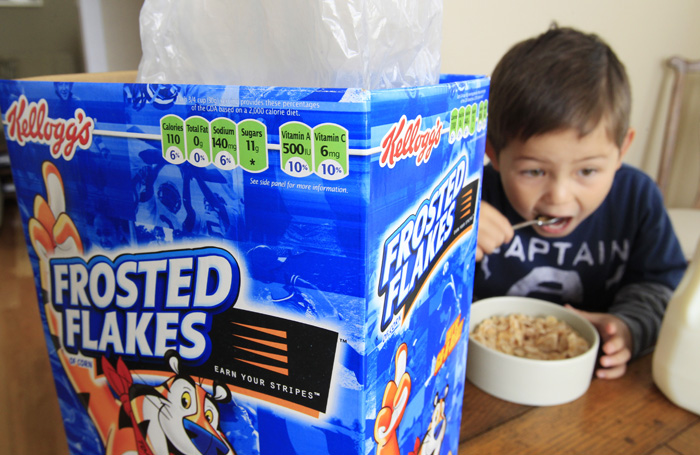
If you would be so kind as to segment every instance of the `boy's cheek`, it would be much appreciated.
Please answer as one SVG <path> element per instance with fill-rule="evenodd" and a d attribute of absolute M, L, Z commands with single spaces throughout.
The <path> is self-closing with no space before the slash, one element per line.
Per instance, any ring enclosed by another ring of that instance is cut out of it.
<path fill-rule="evenodd" d="M 534 206 L 539 198 L 539 191 L 530 185 L 523 185 L 516 182 L 510 182 L 506 185 L 504 181 L 504 190 L 509 201 L 518 214 L 527 219 L 532 216 Z"/>

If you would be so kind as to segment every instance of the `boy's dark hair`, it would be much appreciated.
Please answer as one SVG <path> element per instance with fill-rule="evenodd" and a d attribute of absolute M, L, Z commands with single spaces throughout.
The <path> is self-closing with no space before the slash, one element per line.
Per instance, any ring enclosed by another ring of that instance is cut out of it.
<path fill-rule="evenodd" d="M 504 55 L 493 72 L 489 97 L 488 138 L 495 152 L 499 153 L 511 140 L 526 140 L 534 136 L 563 129 L 574 128 L 584 137 L 604 119 L 608 120 L 608 135 L 620 148 L 628 130 L 631 105 L 630 86 L 624 66 L 609 46 L 596 35 L 583 33 L 570 28 L 560 28 L 554 25 L 545 33 L 517 44 Z"/>

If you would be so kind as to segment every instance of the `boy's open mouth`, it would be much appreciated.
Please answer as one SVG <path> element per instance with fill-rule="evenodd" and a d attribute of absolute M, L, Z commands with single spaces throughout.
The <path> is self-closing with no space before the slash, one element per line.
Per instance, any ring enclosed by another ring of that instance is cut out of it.
<path fill-rule="evenodd" d="M 573 218 L 571 217 L 557 217 L 549 216 L 552 218 L 560 218 L 557 221 L 550 224 L 545 224 L 538 227 L 541 231 L 552 234 L 557 234 L 562 232 L 566 230 L 570 224 Z"/>

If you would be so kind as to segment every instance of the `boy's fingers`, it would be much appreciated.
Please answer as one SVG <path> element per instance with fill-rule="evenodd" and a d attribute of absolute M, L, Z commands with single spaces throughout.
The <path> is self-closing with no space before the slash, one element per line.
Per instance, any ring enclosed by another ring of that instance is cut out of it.
<path fill-rule="evenodd" d="M 502 245 L 509 242 L 512 238 L 512 234 L 510 234 L 501 225 L 486 221 L 480 221 L 480 225 L 477 240 L 477 244 L 482 250 L 484 254 L 489 254 Z"/>
<path fill-rule="evenodd" d="M 593 313 L 578 309 L 574 307 L 569 304 L 565 304 L 565 307 L 578 314 L 586 319 L 590 322 L 600 331 L 600 327 L 604 322 L 604 318 L 602 314 L 598 313 Z"/>
<path fill-rule="evenodd" d="M 613 336 L 618 334 L 618 327 L 615 323 L 611 322 L 608 322 L 604 327 L 605 331 L 609 336 Z"/>
<path fill-rule="evenodd" d="M 621 377 L 625 374 L 626 370 L 626 364 L 625 364 L 612 368 L 600 368 L 596 370 L 596 376 L 601 379 L 615 379 Z"/>
<path fill-rule="evenodd" d="M 618 352 L 624 349 L 624 344 L 623 340 L 619 337 L 612 337 L 604 341 L 601 347 L 602 351 L 609 356 L 613 355 Z"/>
<path fill-rule="evenodd" d="M 564 305 L 566 307 L 582 316 L 594 325 L 601 335 L 604 341 L 609 340 L 617 335 L 618 335 L 618 326 L 613 322 L 611 322 L 609 316 L 604 313 L 589 312 L 575 308 L 568 304 Z M 624 346 L 624 340 L 620 339 Z"/>
<path fill-rule="evenodd" d="M 622 337 L 619 333 L 617 326 L 613 323 L 608 321 L 602 323 L 599 329 L 603 344 L 602 347 L 603 351 L 607 353 L 612 353 L 624 349 L 625 345 L 624 339 Z"/>
<path fill-rule="evenodd" d="M 606 354 L 601 357 L 600 361 L 603 366 L 609 367 L 628 362 L 631 358 L 631 354 L 630 350 L 625 348 L 624 341 L 618 336 L 603 344 L 602 350 Z"/>
<path fill-rule="evenodd" d="M 480 232 L 477 241 L 477 243 L 487 255 L 493 252 L 497 248 L 504 243 L 504 236 L 496 232 L 492 231 L 486 232 Z"/>
<path fill-rule="evenodd" d="M 510 226 L 507 220 L 499 211 L 494 208 L 489 206 L 485 206 L 482 211 L 480 216 L 480 220 L 490 221 L 492 223 L 497 225 Z"/>

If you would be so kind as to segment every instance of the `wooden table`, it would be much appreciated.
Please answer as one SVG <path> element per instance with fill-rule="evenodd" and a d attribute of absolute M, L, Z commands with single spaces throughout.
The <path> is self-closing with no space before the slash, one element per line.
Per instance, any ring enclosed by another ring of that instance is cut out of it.
<path fill-rule="evenodd" d="M 515 404 L 501 400 L 487 394 L 468 382 L 465 393 L 459 455 L 524 454 L 584 454 L 683 455 L 700 454 L 700 417 L 673 405 L 654 384 L 651 375 L 651 354 L 631 363 L 624 377 L 614 380 L 593 380 L 589 389 L 584 396 L 568 404 L 549 407 L 534 407 Z"/>
<path fill-rule="evenodd" d="M 5 205 L 5 211 L 0 229 L 0 455 L 68 455 L 68 449 L 42 327 L 32 271 L 27 254 L 26 243 L 21 225 L 17 205 L 8 201 Z"/>
<path fill-rule="evenodd" d="M 611 381 L 594 380 L 585 396 L 567 405 L 539 408 L 512 404 L 490 396 L 468 383 L 465 396 L 459 455 L 564 454 L 613 454 L 688 455 L 700 453 L 700 417 L 676 407 L 663 396 L 651 381 L 651 356 L 633 362 L 624 378 Z M 0 230 L 0 410 L 0 455 L 66 455 L 68 451 L 39 317 L 33 278 L 16 205 L 7 203 L 3 224 Z"/>

